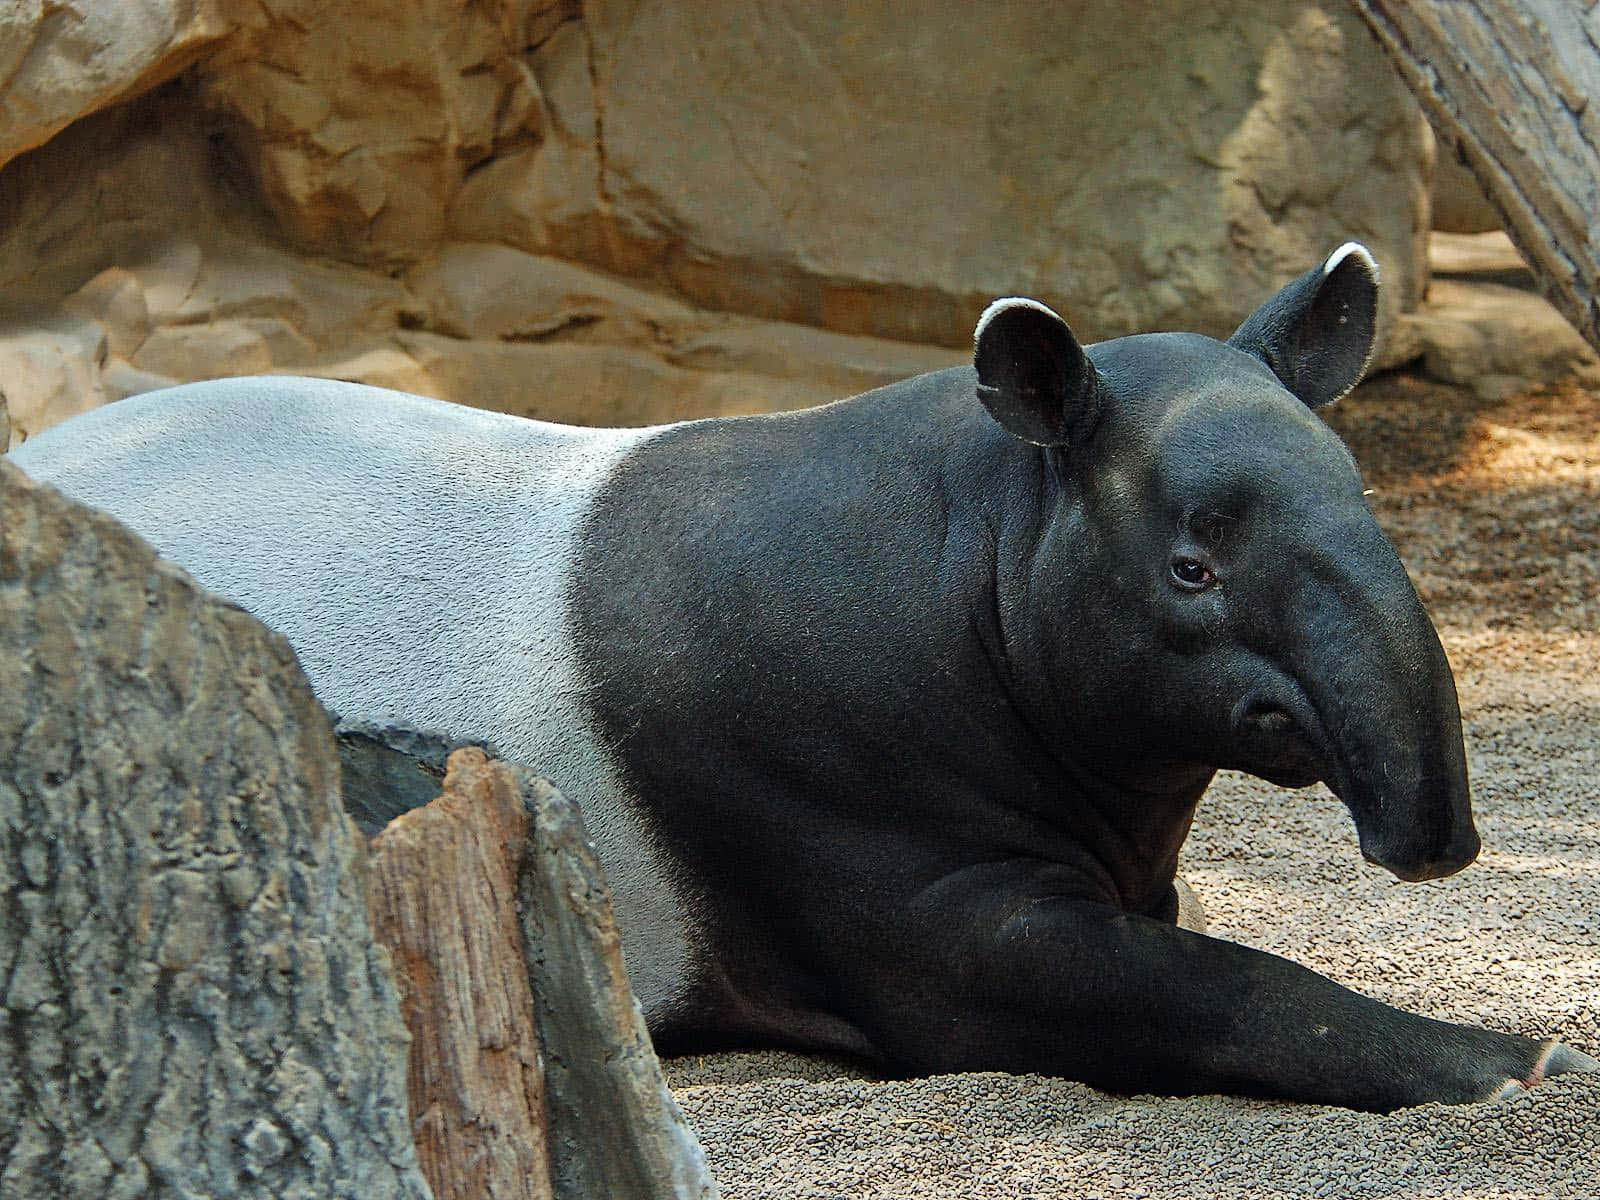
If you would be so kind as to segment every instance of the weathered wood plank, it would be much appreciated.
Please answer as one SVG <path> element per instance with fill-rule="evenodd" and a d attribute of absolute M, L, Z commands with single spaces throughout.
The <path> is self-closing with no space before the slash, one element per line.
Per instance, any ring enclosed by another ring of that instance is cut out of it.
<path fill-rule="evenodd" d="M 1593 347 L 1600 348 L 1600 114 L 1600 40 L 1600 9 L 1566 0 L 1353 0 L 1447 143 L 1444 153 L 1459 153 L 1504 218 L 1507 229 L 1552 302 Z"/>
<path fill-rule="evenodd" d="M 549 1200 L 552 1195 L 544 1125 L 544 1078 L 516 908 L 518 872 L 529 826 L 516 776 L 475 749 L 452 756 L 439 798 L 394 820 L 370 843 L 368 895 L 375 935 L 388 947 L 400 985 L 405 1021 L 412 1034 L 408 1073 L 412 1120 L 419 1160 L 438 1200 Z"/>

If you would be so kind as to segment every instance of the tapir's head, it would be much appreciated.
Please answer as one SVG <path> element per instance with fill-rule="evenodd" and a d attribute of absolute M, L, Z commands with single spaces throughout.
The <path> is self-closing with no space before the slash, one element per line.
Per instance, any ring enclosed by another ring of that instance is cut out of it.
<path fill-rule="evenodd" d="M 1193 334 L 1142 334 L 1082 348 L 1060 317 L 1032 300 L 999 300 L 985 312 L 975 335 L 979 398 L 1005 431 L 1045 449 L 1063 486 L 1049 503 L 1071 507 L 1046 521 L 1030 589 L 1033 605 L 1056 593 L 1078 609 L 1054 614 L 1041 656 L 1088 662 L 1098 681 L 1090 691 L 1103 746 L 1123 744 L 1171 761 L 1240 769 L 1292 787 L 1324 779 L 1350 808 L 1365 856 L 1408 881 L 1444 876 L 1468 864 L 1477 853 L 1454 682 L 1438 637 L 1393 549 L 1370 514 L 1357 466 L 1341 442 L 1313 411 L 1343 396 L 1359 381 L 1373 350 L 1377 296 L 1377 268 L 1365 248 L 1350 243 L 1266 302 L 1226 343 Z"/>

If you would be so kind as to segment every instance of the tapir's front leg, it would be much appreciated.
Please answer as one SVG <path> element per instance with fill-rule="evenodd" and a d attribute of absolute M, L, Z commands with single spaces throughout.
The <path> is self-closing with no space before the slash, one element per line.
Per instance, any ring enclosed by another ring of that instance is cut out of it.
<path fill-rule="evenodd" d="M 942 887 L 936 903 L 917 905 L 916 923 L 929 937 L 900 964 L 914 973 L 878 977 L 897 998 L 873 1013 L 869 1035 L 891 1058 L 919 1073 L 992 1068 L 1057 1074 L 1121 1092 L 1253 1094 L 1381 1111 L 1432 1101 L 1475 1102 L 1564 1070 L 1598 1070 L 1600 1062 L 1560 1045 L 1428 1019 L 1364 997 L 1286 959 L 1093 902 Z"/>

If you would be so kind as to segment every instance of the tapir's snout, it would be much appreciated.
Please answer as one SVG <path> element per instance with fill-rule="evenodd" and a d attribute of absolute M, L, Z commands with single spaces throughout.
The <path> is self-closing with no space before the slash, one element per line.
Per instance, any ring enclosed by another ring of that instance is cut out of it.
<path fill-rule="evenodd" d="M 1408 882 L 1448 877 L 1473 862 L 1482 847 L 1472 814 L 1466 754 L 1454 677 L 1436 631 L 1395 553 L 1372 522 L 1344 526 L 1342 544 L 1350 551 L 1343 570 L 1325 564 L 1301 593 L 1309 620 L 1298 674 L 1323 731 L 1328 783 L 1347 806 L 1356 825 L 1362 857 Z"/>

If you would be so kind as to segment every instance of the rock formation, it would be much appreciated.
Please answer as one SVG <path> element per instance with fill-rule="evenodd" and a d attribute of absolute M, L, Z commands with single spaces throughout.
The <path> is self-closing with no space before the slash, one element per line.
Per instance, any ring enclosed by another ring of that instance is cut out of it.
<path fill-rule="evenodd" d="M 40 145 L 75 120 L 142 93 L 182 72 L 233 31 L 236 23 L 224 11 L 224 0 L 161 0 L 119 4 L 103 0 L 16 0 L 0 10 L 0 165 Z"/>
<path fill-rule="evenodd" d="M 1421 296 L 1429 142 L 1416 108 L 1359 22 L 1340 4 L 1282 0 L 1152 6 L 1134 23 L 1116 6 L 1083 1 L 987 14 L 976 38 L 971 7 L 940 0 L 843 15 L 817 6 L 671 5 L 658 0 L 400 0 L 151 0 L 42 6 L 33 0 L 0 21 L 0 256 L 0 362 L 18 438 L 89 406 L 167 382 L 270 370 L 333 374 L 556 419 L 622 424 L 813 403 L 960 358 L 978 311 L 994 294 L 1030 292 L 1060 307 L 1086 339 L 1163 326 L 1224 332 L 1265 293 L 1350 236 L 1377 248 L 1395 309 Z M 885 336 L 957 348 L 919 351 Z"/>
<path fill-rule="evenodd" d="M 366 854 L 342 805 L 334 737 L 288 645 L 244 612 L 208 594 L 113 519 L 70 502 L 0 459 L 0 765 L 0 1111 L 0 1191 L 19 1200 L 114 1196 L 429 1196 L 583 1200 L 594 1196 L 710 1200 L 717 1195 L 700 1148 L 667 1089 L 624 971 L 609 891 L 576 811 L 548 782 L 466 748 L 451 755 L 443 795 L 393 821 Z"/>
<path fill-rule="evenodd" d="M 158 1196 L 427 1197 L 411 1143 L 403 1074 L 405 1036 L 386 956 L 372 941 L 358 874 L 359 846 L 340 805 L 333 736 L 287 644 L 243 612 L 212 597 L 115 521 L 67 501 L 0 459 L 0 821 L 0 1185 L 15 1200 Z"/>
<path fill-rule="evenodd" d="M 1376 248 L 1398 307 L 1414 305 L 1425 281 L 1426 132 L 1416 110 L 1347 6 L 1269 0 L 1143 5 L 1134 21 L 1123 6 L 1090 1 L 974 10 L 945 0 L 856 9 L 788 3 L 769 9 L 727 0 L 693 6 L 627 0 L 589 4 L 533 56 L 547 112 L 542 141 L 481 167 L 454 202 L 455 229 L 657 280 L 703 304 L 857 332 L 960 345 L 987 299 L 1023 290 L 1060 308 L 1086 340 L 1160 327 L 1229 333 L 1258 296 L 1351 236 Z"/>

